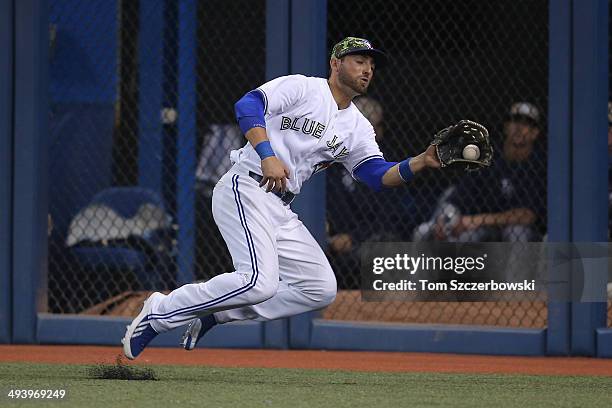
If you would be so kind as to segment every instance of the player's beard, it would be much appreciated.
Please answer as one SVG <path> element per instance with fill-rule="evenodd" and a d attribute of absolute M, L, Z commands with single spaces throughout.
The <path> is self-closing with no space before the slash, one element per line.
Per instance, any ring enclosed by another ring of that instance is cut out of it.
<path fill-rule="evenodd" d="M 360 78 L 353 78 L 341 67 L 338 73 L 338 79 L 341 84 L 349 88 L 354 92 L 359 95 L 365 95 L 370 82 L 364 85 Z"/>

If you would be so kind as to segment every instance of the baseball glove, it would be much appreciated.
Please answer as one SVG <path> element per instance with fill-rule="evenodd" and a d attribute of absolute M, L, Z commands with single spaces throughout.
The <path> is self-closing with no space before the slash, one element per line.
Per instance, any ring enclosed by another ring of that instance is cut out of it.
<path fill-rule="evenodd" d="M 493 157 L 493 149 L 490 143 L 488 130 L 482 125 L 469 120 L 461 120 L 455 125 L 446 128 L 438 132 L 435 136 L 431 144 L 436 146 L 436 152 L 442 167 L 455 167 L 467 171 L 474 171 L 491 165 Z"/>

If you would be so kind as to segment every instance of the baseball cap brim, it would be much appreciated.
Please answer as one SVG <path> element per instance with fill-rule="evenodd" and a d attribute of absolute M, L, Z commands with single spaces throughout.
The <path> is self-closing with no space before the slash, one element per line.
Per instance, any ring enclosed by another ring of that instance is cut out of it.
<path fill-rule="evenodd" d="M 384 67 L 387 63 L 387 55 L 382 51 L 377 49 L 371 48 L 355 48 L 357 49 L 352 49 L 345 52 L 337 57 L 341 58 L 347 55 L 353 55 L 358 54 L 367 55 L 371 56 L 374 60 L 377 67 L 380 68 Z"/>
<path fill-rule="evenodd" d="M 521 114 L 510 114 L 506 116 L 506 121 L 510 121 L 514 122 L 525 123 L 534 127 L 538 128 L 540 127 L 540 123 L 532 117 L 527 115 Z"/>
<path fill-rule="evenodd" d="M 540 114 L 538 108 L 534 104 L 527 102 L 515 102 L 510 108 L 507 115 L 507 120 L 521 121 L 540 127 Z"/>

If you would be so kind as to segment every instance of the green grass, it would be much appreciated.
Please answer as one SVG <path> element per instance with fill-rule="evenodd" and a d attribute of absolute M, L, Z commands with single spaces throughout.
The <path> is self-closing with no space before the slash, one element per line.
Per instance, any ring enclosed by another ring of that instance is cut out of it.
<path fill-rule="evenodd" d="M 265 407 L 370 407 L 374 408 L 427 407 L 612 407 L 612 378 L 598 377 L 432 374 L 406 373 L 355 373 L 351 372 L 278 369 L 231 369 L 227 368 L 154 366 L 158 381 L 95 380 L 88 378 L 88 366 L 23 364 L 0 364 L 0 406 L 20 406 L 97 407 L 110 408 L 119 406 L 127 408 L 178 407 L 218 408 Z M 32 389 L 67 389 L 67 398 L 62 401 L 11 402 L 7 397 L 9 388 Z"/>

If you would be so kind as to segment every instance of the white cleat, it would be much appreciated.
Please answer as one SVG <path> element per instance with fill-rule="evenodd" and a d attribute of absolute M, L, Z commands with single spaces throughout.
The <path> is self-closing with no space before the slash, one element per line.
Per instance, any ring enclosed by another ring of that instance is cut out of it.
<path fill-rule="evenodd" d="M 198 318 L 193 321 L 189 324 L 187 329 L 183 335 L 181 344 L 185 350 L 189 351 L 194 349 L 199 339 L 200 332 L 202 328 L 202 321 Z"/>
<path fill-rule="evenodd" d="M 133 320 L 131 324 L 126 327 L 126 332 L 122 340 L 124 355 L 131 360 L 135 359 L 144 349 L 158 334 L 151 325 L 149 319 L 149 315 L 151 314 L 152 300 L 156 298 L 164 295 L 158 292 L 155 292 L 145 301 L 142 309 L 138 316 Z"/>

